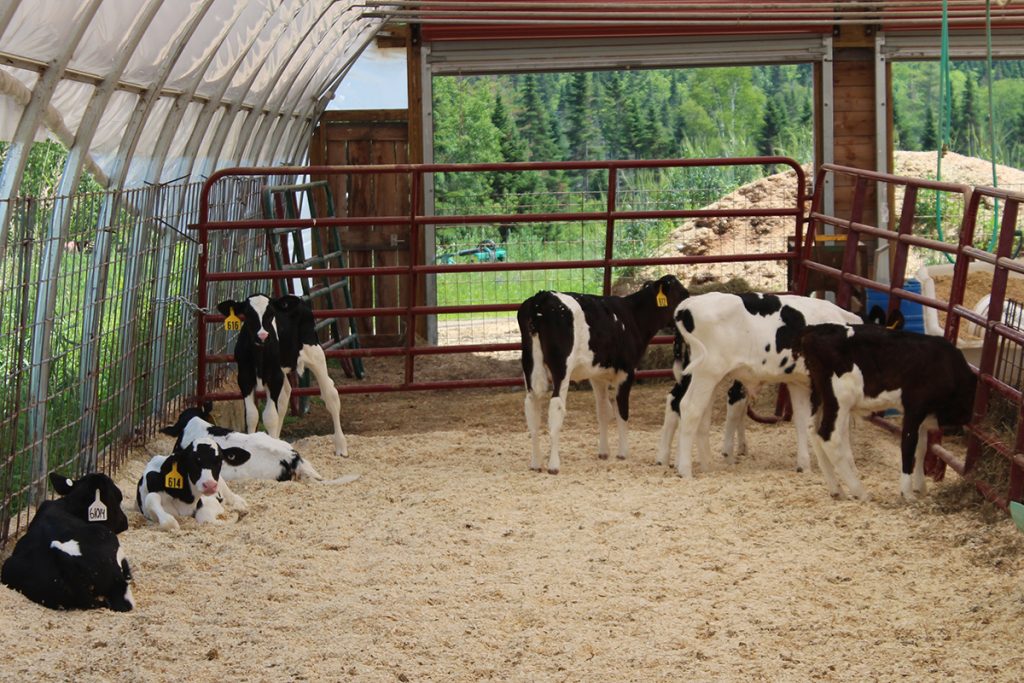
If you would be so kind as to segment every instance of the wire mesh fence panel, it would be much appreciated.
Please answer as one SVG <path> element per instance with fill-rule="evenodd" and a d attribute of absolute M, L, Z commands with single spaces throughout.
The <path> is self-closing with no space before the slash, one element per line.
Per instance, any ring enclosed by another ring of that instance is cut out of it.
<path fill-rule="evenodd" d="M 73 477 L 94 470 L 110 471 L 122 461 L 132 440 L 151 432 L 173 407 L 179 406 L 195 387 L 195 331 L 196 241 L 187 234 L 198 208 L 198 185 L 178 184 L 120 192 L 81 193 L 70 197 L 15 199 L 0 267 L 0 497 L 0 546 L 26 526 L 31 510 L 46 496 L 46 473 L 56 470 Z"/>

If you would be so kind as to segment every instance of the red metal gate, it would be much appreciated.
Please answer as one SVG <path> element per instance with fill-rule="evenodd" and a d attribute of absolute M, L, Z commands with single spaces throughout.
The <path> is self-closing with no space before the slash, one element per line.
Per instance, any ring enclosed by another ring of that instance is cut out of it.
<path fill-rule="evenodd" d="M 210 312 L 217 302 L 210 300 L 210 288 L 217 283 L 294 278 L 296 273 L 265 270 L 219 272 L 210 266 L 209 245 L 215 236 L 240 231 L 264 230 L 268 228 L 327 229 L 343 226 L 380 225 L 406 226 L 412 244 L 421 244 L 421 232 L 429 225 L 515 225 L 540 222 L 565 223 L 596 220 L 606 226 L 603 258 L 536 262 L 506 262 L 459 264 L 427 263 L 422 252 L 414 254 L 408 265 L 312 269 L 304 272 L 310 277 L 367 278 L 394 275 L 400 277 L 409 293 L 404 306 L 315 311 L 317 318 L 347 316 L 359 318 L 397 316 L 404 320 L 403 344 L 388 347 L 328 350 L 328 357 L 402 356 L 405 362 L 404 378 L 400 383 L 347 385 L 339 387 L 341 393 L 360 393 L 518 385 L 522 378 L 417 381 L 414 360 L 423 355 L 518 350 L 519 344 L 470 344 L 435 346 L 419 344 L 409 330 L 417 330 L 417 318 L 447 313 L 515 311 L 519 303 L 485 303 L 457 306 L 434 306 L 418 304 L 426 275 L 434 273 L 543 270 L 582 268 L 603 270 L 603 291 L 610 294 L 613 267 L 757 261 L 792 262 L 797 256 L 797 245 L 802 234 L 807 193 L 805 173 L 795 161 L 784 157 L 752 158 L 614 161 L 598 162 L 543 162 L 469 165 L 411 164 L 370 166 L 224 169 L 213 174 L 203 187 L 197 228 L 200 247 L 198 295 L 198 371 L 197 401 L 239 398 L 238 392 L 213 392 L 208 390 L 208 367 L 234 361 L 231 354 L 210 352 L 207 331 L 224 317 Z M 310 175 L 316 177 L 394 175 L 407 175 L 411 207 L 420 207 L 425 175 L 443 173 L 582 171 L 606 172 L 608 189 L 604 210 L 591 212 L 523 213 L 504 215 L 446 215 L 442 218 L 412 211 L 407 215 L 261 220 L 216 220 L 211 208 L 211 192 L 231 181 L 254 179 L 268 184 L 270 178 Z M 616 195 L 620 172 L 630 169 L 761 166 L 765 163 L 795 170 L 792 203 L 751 209 L 623 210 Z M 634 220 L 767 216 L 791 217 L 796 240 L 791 249 L 770 253 L 639 258 L 616 257 L 616 228 L 621 221 Z M 316 394 L 316 388 L 294 388 L 293 395 Z M 667 375 L 668 370 L 643 372 L 640 376 Z M 654 340 L 659 344 L 670 341 L 667 337 Z"/>
<path fill-rule="evenodd" d="M 968 435 L 966 457 L 962 460 L 942 445 L 937 431 L 932 434 L 926 467 L 939 480 L 946 464 L 975 484 L 987 498 L 1005 510 L 1011 500 L 1021 500 L 1024 485 L 1024 429 L 1021 386 L 1013 386 L 997 376 L 997 355 L 1008 353 L 1019 358 L 1024 341 L 1021 331 L 1004 323 L 1003 316 L 1009 273 L 1024 274 L 1024 263 L 1011 258 L 1023 194 L 990 187 L 978 187 L 895 176 L 826 163 L 818 172 L 814 187 L 823 189 L 827 175 L 853 180 L 855 200 L 849 218 L 839 218 L 822 212 L 820 192 L 815 192 L 803 247 L 797 291 L 803 291 L 809 273 L 820 273 L 838 280 L 838 303 L 848 305 L 853 287 L 868 287 L 888 294 L 890 312 L 904 299 L 946 313 L 943 337 L 957 344 L 962 319 L 974 324 L 984 331 L 980 362 L 976 363 L 979 379 L 972 422 L 966 429 Z M 954 268 L 948 301 L 905 289 L 905 271 L 911 246 L 945 255 Z M 957 226 L 960 234 L 955 244 L 912 234 L 919 200 L 926 191 L 963 202 L 963 212 Z M 878 184 L 902 188 L 903 201 L 898 214 L 898 229 L 894 231 L 862 223 L 861 212 L 868 187 Z M 884 284 L 854 273 L 858 242 L 876 238 L 894 243 L 891 282 Z M 987 314 L 981 315 L 963 304 L 970 265 L 973 261 L 993 266 L 991 296 Z M 842 268 L 828 267 L 809 258 L 820 226 L 830 226 L 847 236 Z M 985 446 L 1009 461 L 1008 491 L 998 491 L 974 475 Z M 984 424 L 993 392 L 1009 400 L 1015 409 L 1014 443 L 1006 443 L 1003 436 Z M 979 239 L 979 215 L 982 205 L 1002 208 L 997 230 L 997 247 L 994 254 L 974 246 Z"/>

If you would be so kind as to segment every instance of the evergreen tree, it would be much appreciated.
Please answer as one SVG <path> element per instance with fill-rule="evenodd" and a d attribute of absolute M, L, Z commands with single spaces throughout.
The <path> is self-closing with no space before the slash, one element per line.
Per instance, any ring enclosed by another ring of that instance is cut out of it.
<path fill-rule="evenodd" d="M 931 105 L 925 107 L 925 116 L 924 125 L 921 138 L 921 150 L 936 150 L 938 144 L 933 111 Z"/>
<path fill-rule="evenodd" d="M 523 81 L 523 109 L 519 119 L 519 126 L 527 146 L 528 160 L 551 160 L 557 158 L 556 154 L 557 146 L 552 136 L 552 129 L 547 108 L 547 101 L 543 99 L 540 90 L 540 85 L 536 74 L 528 74 Z"/>
<path fill-rule="evenodd" d="M 761 156 L 771 156 L 779 154 L 780 139 L 784 122 L 784 115 L 775 98 L 768 100 L 765 111 L 763 124 L 759 133 L 756 144 L 757 153 Z M 765 170 L 768 174 L 774 172 L 774 165 L 766 165 Z"/>
<path fill-rule="evenodd" d="M 580 72 L 573 75 L 567 92 L 567 124 L 566 135 L 568 146 L 568 158 L 572 160 L 581 160 L 600 157 L 595 146 L 597 136 L 597 132 L 592 119 L 593 108 L 590 93 L 590 78 L 588 73 Z"/>
<path fill-rule="evenodd" d="M 956 150 L 970 156 L 974 156 L 978 153 L 977 144 L 980 129 L 976 106 L 976 91 L 973 78 L 967 77 L 959 115 L 959 126 L 955 129 L 958 133 L 959 144 Z"/>
<path fill-rule="evenodd" d="M 509 115 L 500 92 L 495 95 L 494 108 L 492 112 L 491 120 L 494 127 L 498 132 L 502 161 L 525 161 L 527 153 L 518 129 Z M 519 172 L 499 172 L 494 174 L 492 185 L 493 191 L 492 195 L 503 211 L 512 211 L 518 203 L 518 195 L 526 189 L 525 181 L 527 175 Z"/>

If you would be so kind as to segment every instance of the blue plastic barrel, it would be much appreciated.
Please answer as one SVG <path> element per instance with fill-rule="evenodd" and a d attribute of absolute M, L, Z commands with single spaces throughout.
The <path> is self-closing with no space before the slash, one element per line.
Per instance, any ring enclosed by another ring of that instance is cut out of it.
<path fill-rule="evenodd" d="M 905 320 L 904 329 L 923 334 L 925 330 L 924 326 L 923 307 L 920 303 L 905 300 L 901 300 L 899 309 L 903 315 Z M 888 293 L 868 288 L 866 292 L 867 296 L 867 312 L 875 305 L 881 307 L 884 311 L 888 311 L 889 298 Z M 904 282 L 903 289 L 909 292 L 921 294 L 921 283 L 915 279 L 909 279 Z"/>

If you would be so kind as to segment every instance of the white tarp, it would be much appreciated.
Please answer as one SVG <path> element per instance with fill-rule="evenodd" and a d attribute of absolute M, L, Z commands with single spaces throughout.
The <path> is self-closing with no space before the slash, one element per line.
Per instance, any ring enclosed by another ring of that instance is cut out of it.
<path fill-rule="evenodd" d="M 33 120 L 36 140 L 51 135 L 69 147 L 77 140 L 89 139 L 88 156 L 108 175 L 114 172 L 117 158 L 136 139 L 125 185 L 130 187 L 155 178 L 165 182 L 186 173 L 209 173 L 217 167 L 240 162 L 293 163 L 304 158 L 302 144 L 288 149 L 278 140 L 240 140 L 239 135 L 284 134 L 296 127 L 283 124 L 296 116 L 307 123 L 320 112 L 337 82 L 373 35 L 382 19 L 363 17 L 364 6 L 350 0 L 9 0 L 16 8 L 8 14 L 0 2 L 0 18 L 11 17 L 0 38 L 0 140 L 12 141 L 44 69 L 67 67 L 52 93 L 43 96 Z M 111 78 L 117 83 L 96 123 L 90 124 L 85 112 L 103 80 Z M 119 74 L 124 46 L 144 18 L 152 16 Z M 88 23 L 76 47 L 69 42 L 83 22 Z M 145 92 L 156 89 L 159 94 L 146 108 Z M 282 125 L 262 126 L 263 121 L 277 122 L 283 117 Z M 245 159 L 236 158 L 242 149 L 247 150 Z"/>

